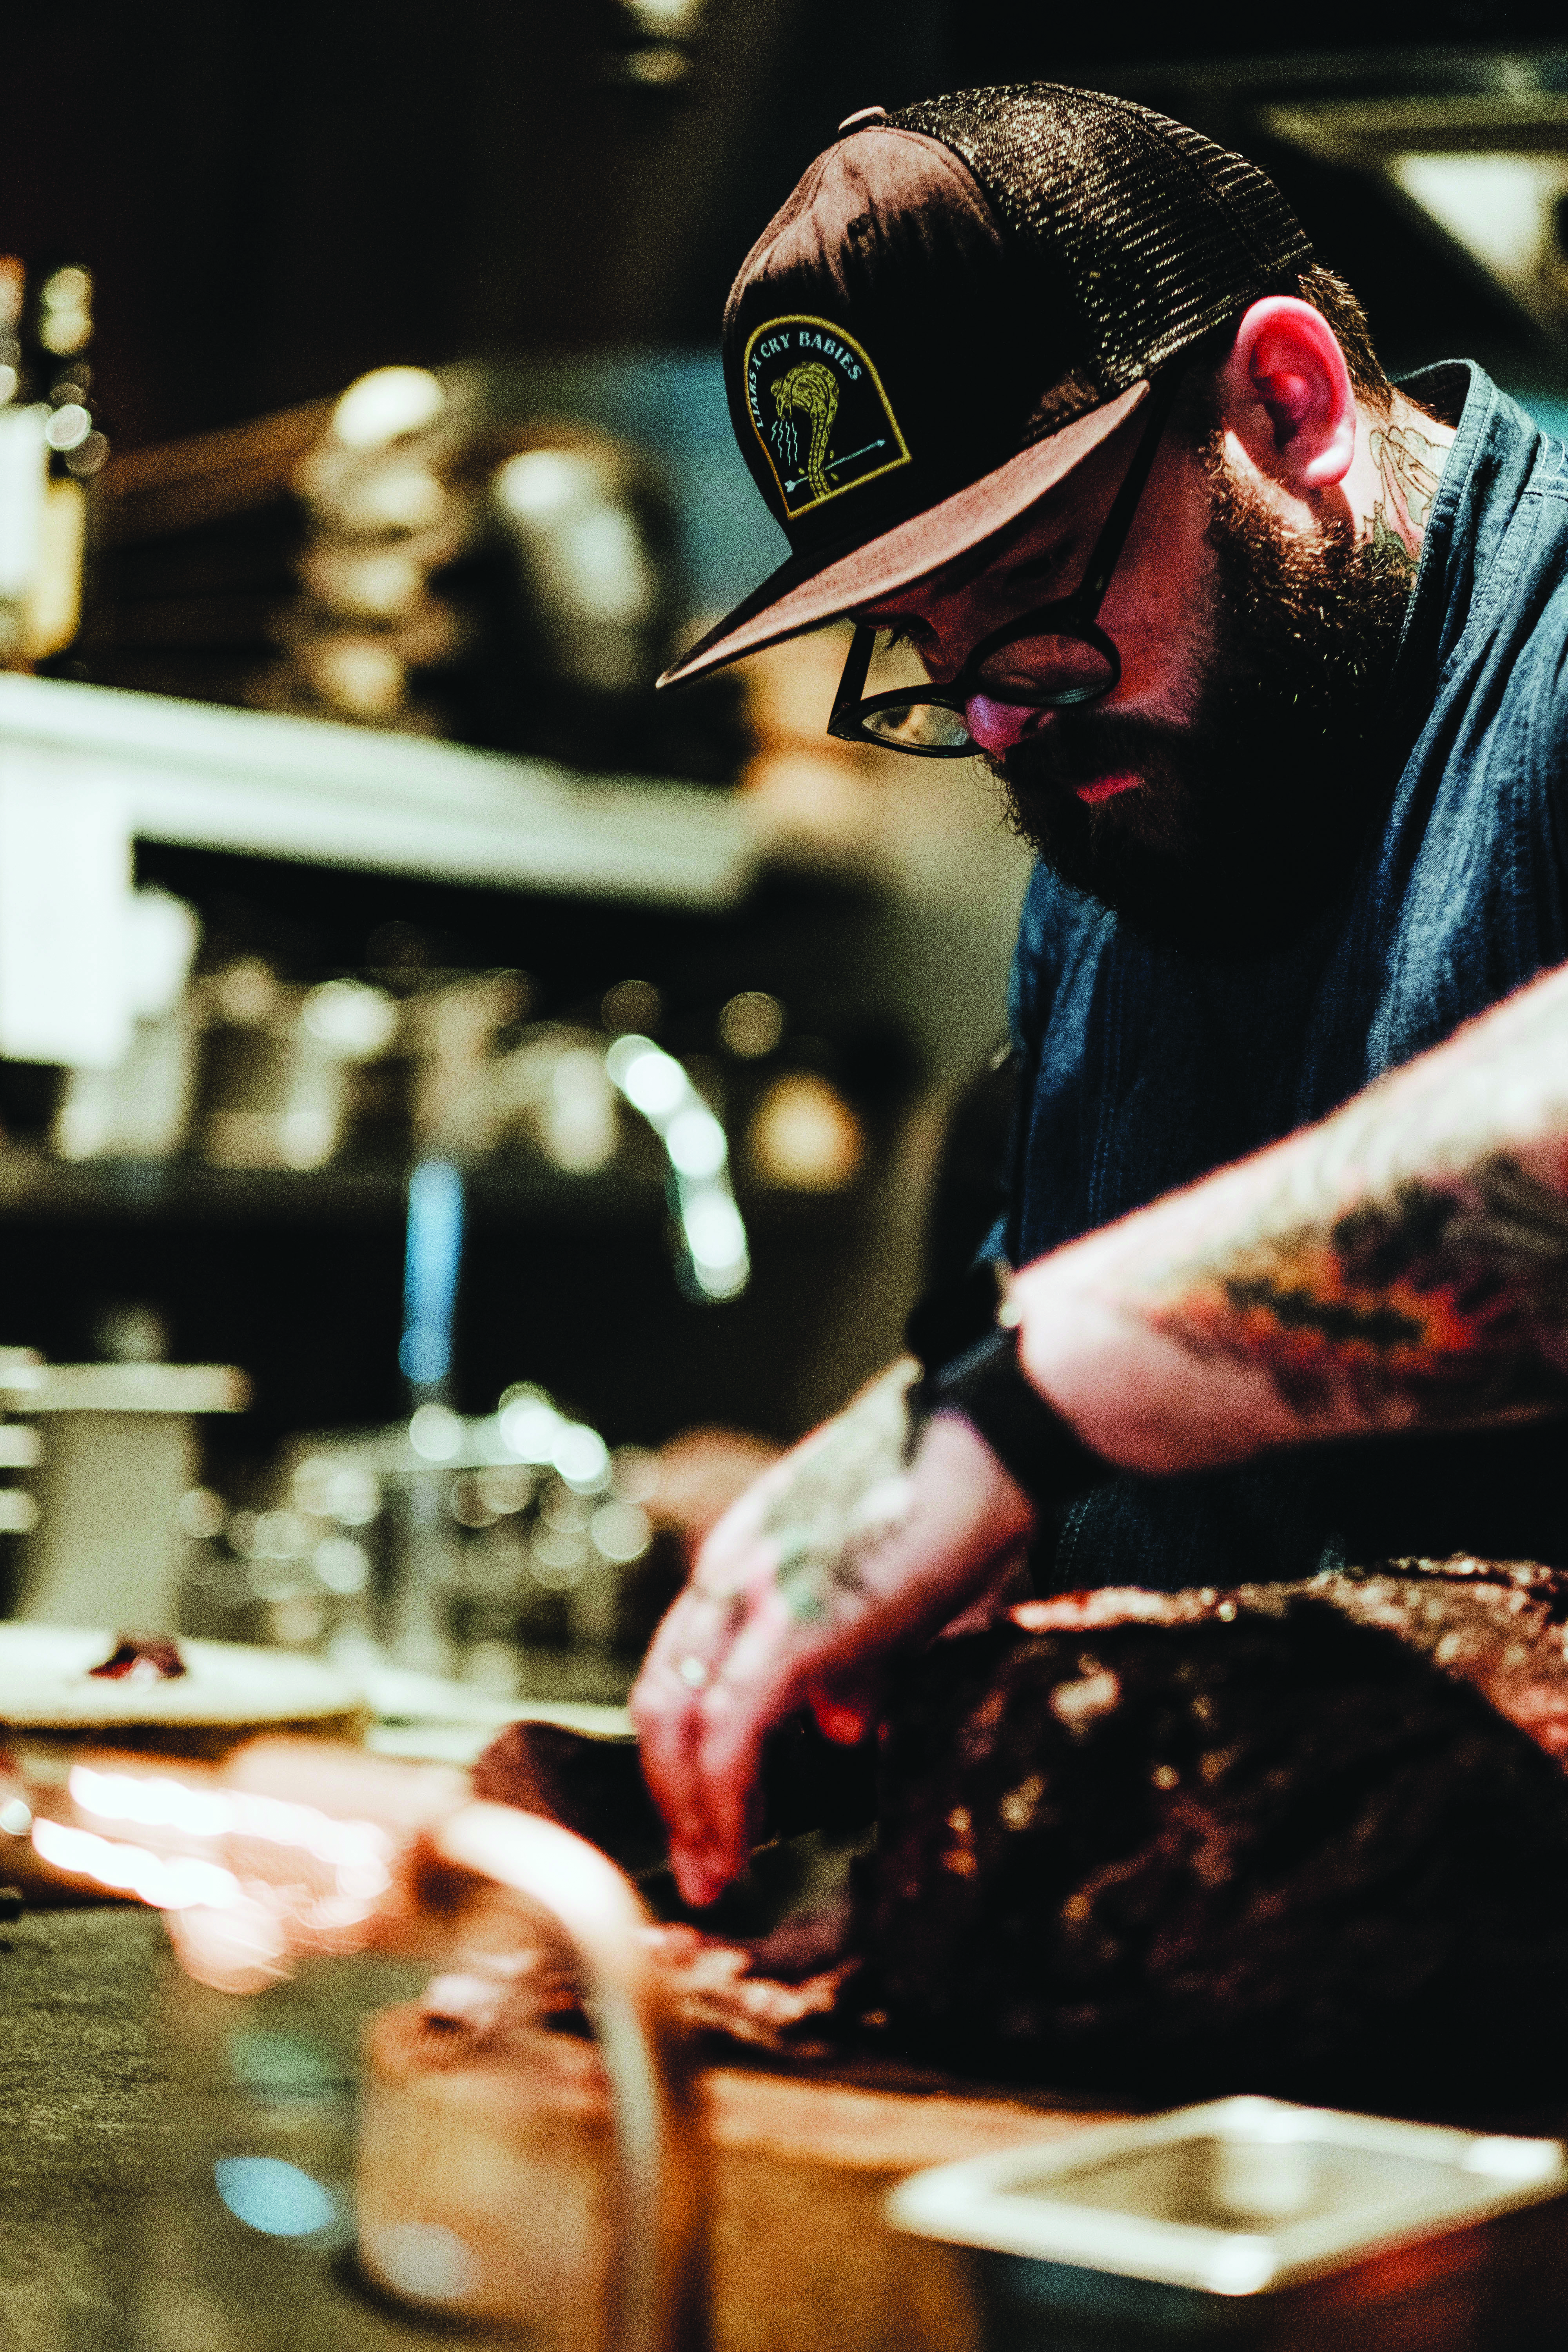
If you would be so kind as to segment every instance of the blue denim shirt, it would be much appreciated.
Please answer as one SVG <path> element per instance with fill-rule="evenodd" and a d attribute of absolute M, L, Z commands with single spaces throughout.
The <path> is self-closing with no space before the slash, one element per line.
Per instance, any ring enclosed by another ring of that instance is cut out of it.
<path fill-rule="evenodd" d="M 1568 804 L 1568 455 L 1478 369 L 1461 362 L 1411 382 L 1412 395 L 1458 422 L 1429 523 L 1391 688 L 1392 764 L 1404 761 L 1386 818 L 1331 908 L 1276 954 L 1214 963 L 1147 943 L 1042 867 L 1027 893 L 1014 971 L 1013 1022 L 1028 1083 L 1008 1244 L 1022 1263 L 1326 1114 L 1380 1075 L 1447 1038 L 1458 1024 L 1568 956 L 1564 849 Z M 1058 1586 L 1124 1581 L 1169 1586 L 1309 1572 L 1322 1559 L 1464 1550 L 1568 1563 L 1568 1426 L 1559 1423 L 1306 1448 L 1237 1469 L 1168 1480 L 1120 1479 L 1069 1512 L 1055 1558 Z"/>

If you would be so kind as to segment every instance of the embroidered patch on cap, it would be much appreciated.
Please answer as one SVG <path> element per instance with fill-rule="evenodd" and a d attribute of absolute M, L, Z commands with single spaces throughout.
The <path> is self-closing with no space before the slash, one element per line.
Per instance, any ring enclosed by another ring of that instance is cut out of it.
<path fill-rule="evenodd" d="M 909 451 L 876 371 L 857 341 L 824 320 L 801 316 L 774 320 L 755 331 L 747 345 L 743 363 L 748 410 L 778 485 L 786 519 L 792 519 L 910 460 Z"/>

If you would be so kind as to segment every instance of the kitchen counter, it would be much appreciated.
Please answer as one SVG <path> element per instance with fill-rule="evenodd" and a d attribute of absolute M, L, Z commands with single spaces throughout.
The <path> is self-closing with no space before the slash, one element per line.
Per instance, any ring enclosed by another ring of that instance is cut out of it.
<path fill-rule="evenodd" d="M 0 2346 L 15 2352 L 407 2352 L 453 2342 L 452 2326 L 375 2302 L 354 2276 L 348 2180 L 353 2158 L 354 2053 L 366 2006 L 407 1997 L 429 1970 L 400 1960 L 317 1964 L 258 2000 L 240 2003 L 206 1991 L 176 1973 L 160 1917 L 135 1908 L 106 1906 L 30 1914 L 0 1934 Z M 881 2231 L 879 2206 L 891 2183 L 919 2166 L 1058 2135 L 1100 2116 L 924 2088 L 889 2093 L 866 2082 L 803 2081 L 739 2064 L 708 2076 L 716 2184 L 710 2205 L 717 2342 L 741 2352 L 976 2352 L 962 2255 Z M 258 2156 L 296 2167 L 337 2203 L 328 2226 L 298 2237 L 266 2236 L 226 2210 L 215 2190 L 215 2165 Z M 514 2340 L 465 2326 L 460 2340 L 485 2352 Z"/>
<path fill-rule="evenodd" d="M 170 2035 L 163 1996 L 174 1975 L 161 1916 L 118 1905 L 30 1914 L 0 1933 L 0 2342 L 13 2352 L 384 2352 L 445 2340 L 445 2334 L 374 2305 L 356 2289 L 342 2260 L 344 2230 L 304 2241 L 261 2237 L 225 2213 L 208 2187 L 213 2147 L 246 2154 L 258 2139 L 252 2100 L 204 2076 L 216 2030 L 237 2042 L 252 2011 L 180 1981 L 179 2033 Z M 279 2079 L 258 2137 L 289 2141 L 304 2167 L 342 2135 L 344 2102 L 319 2077 L 301 2100 Z M 321 1984 L 315 1986 L 312 2023 L 321 2024 Z M 490 2341 L 481 2331 L 464 2339 L 483 2347 Z M 248 2038 L 264 2053 L 265 2032 Z"/>
<path fill-rule="evenodd" d="M 0 1933 L 0 2342 L 31 2352 L 117 2352 L 129 2342 L 123 2325 L 129 2202 L 160 2132 L 160 2075 L 149 2030 L 154 1990 L 167 1948 L 161 1917 L 127 1907 L 95 1907 L 30 1914 Z"/>
<path fill-rule="evenodd" d="M 457 2341 L 490 2352 L 516 2339 L 379 2303 L 356 2279 L 349 2180 L 353 2177 L 358 2041 L 367 2011 L 412 1994 L 429 1966 L 380 1958 L 309 1965 L 274 1991 L 243 2003 L 210 1993 L 176 1972 L 159 1916 L 126 1906 L 31 1913 L 0 1933 L 0 2346 L 4 2352 L 428 2352 Z M 878 2066 L 772 2072 L 740 2054 L 705 2078 L 715 2177 L 708 2205 L 715 2352 L 978 2352 L 979 2333 L 966 2257 L 958 2250 L 885 2231 L 879 2208 L 891 2184 L 918 2167 L 1052 2138 L 1108 2118 L 1090 2100 L 984 2094 Z M 256 2160 L 319 2209 L 302 2234 L 278 2234 L 225 2207 L 220 2186 L 233 2159 Z M 1568 2117 L 1557 2112 L 1494 2119 L 1502 2127 L 1560 2134 Z"/>

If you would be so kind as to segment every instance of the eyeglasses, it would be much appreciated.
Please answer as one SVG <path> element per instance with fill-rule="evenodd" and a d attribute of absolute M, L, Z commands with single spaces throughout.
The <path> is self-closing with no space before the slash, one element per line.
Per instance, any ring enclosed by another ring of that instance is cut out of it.
<path fill-rule="evenodd" d="M 1177 367 L 1154 389 L 1142 437 L 1089 559 L 1083 583 L 1069 597 L 1038 607 L 989 634 L 973 649 L 955 677 L 942 687 L 924 684 L 864 696 L 878 631 L 858 625 L 827 726 L 830 736 L 924 757 L 965 757 L 977 750 L 965 718 L 967 703 L 977 694 L 1013 707 L 1041 709 L 1089 703 L 1110 692 L 1121 676 L 1118 648 L 1095 622 L 1154 459 L 1161 434 L 1173 406 L 1183 371 Z M 1009 672 L 1028 674 L 1030 684 L 991 682 L 984 667 L 1005 648 L 1014 649 Z"/>

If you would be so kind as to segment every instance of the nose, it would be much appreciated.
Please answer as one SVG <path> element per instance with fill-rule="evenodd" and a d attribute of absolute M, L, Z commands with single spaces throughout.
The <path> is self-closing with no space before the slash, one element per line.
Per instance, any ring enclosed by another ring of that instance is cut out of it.
<path fill-rule="evenodd" d="M 979 749 L 996 757 L 1005 753 L 1026 734 L 1037 731 L 1047 714 L 1037 708 L 998 700 L 984 695 L 974 695 L 965 704 L 965 719 L 971 737 Z"/>

